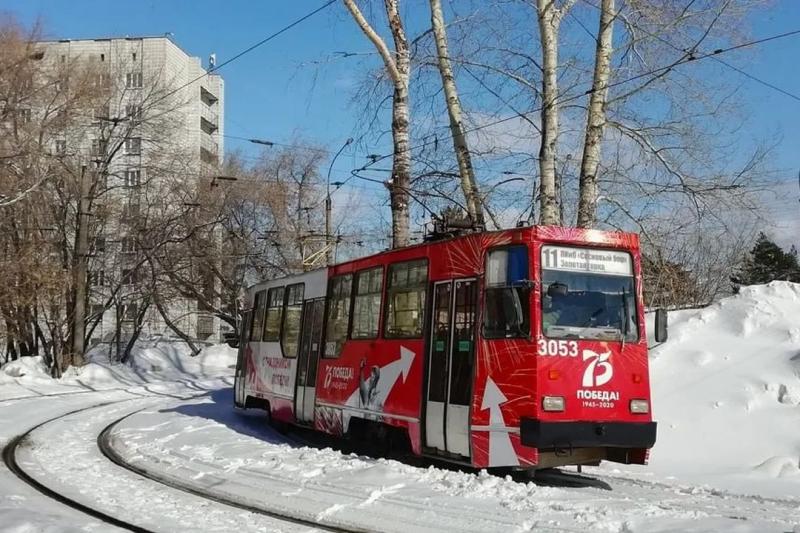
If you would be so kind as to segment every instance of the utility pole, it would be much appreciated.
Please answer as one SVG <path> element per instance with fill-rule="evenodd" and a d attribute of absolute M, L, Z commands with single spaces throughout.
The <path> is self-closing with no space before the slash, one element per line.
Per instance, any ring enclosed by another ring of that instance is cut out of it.
<path fill-rule="evenodd" d="M 73 281 L 75 285 L 73 313 L 72 364 L 78 366 L 85 364 L 84 354 L 85 348 L 85 323 L 86 315 L 88 260 L 89 247 L 88 232 L 88 203 L 90 192 L 90 182 L 86 175 L 86 165 L 81 166 L 79 190 L 80 194 L 78 203 L 76 235 L 76 256 Z"/>
<path fill-rule="evenodd" d="M 331 224 L 332 207 L 331 192 L 331 181 L 330 179 L 332 168 L 336 160 L 345 148 L 353 142 L 353 138 L 348 138 L 334 156 L 329 167 L 327 175 L 327 184 L 325 204 L 325 233 L 326 255 L 326 265 L 329 266 L 334 263 L 333 242 Z"/>

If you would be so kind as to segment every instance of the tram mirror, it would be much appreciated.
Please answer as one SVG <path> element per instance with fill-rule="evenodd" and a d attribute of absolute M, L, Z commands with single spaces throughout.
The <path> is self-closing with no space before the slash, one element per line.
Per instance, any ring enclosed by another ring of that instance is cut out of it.
<path fill-rule="evenodd" d="M 666 341 L 668 337 L 668 314 L 666 310 L 662 309 L 657 309 L 655 313 L 655 339 L 657 343 L 662 343 Z"/>

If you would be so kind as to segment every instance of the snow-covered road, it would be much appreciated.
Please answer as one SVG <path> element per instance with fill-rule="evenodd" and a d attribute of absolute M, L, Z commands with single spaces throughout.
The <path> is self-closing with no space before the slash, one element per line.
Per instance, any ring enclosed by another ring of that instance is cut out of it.
<path fill-rule="evenodd" d="M 29 474 L 70 497 L 151 531 L 305 531 L 308 527 L 227 505 L 148 479 L 113 464 L 98 449 L 98 435 L 113 422 L 107 441 L 123 461 L 172 484 L 212 494 L 217 498 L 331 526 L 379 532 L 480 531 L 608 531 L 619 532 L 684 531 L 768 531 L 800 533 L 800 330 L 795 319 L 800 313 L 800 284 L 777 283 L 750 288 L 704 309 L 672 313 L 671 341 L 651 352 L 653 399 L 660 432 L 648 467 L 624 467 L 611 463 L 584 471 L 609 483 L 614 490 L 545 487 L 479 472 L 417 466 L 306 446 L 267 427 L 263 413 L 233 411 L 230 384 L 235 352 L 213 346 L 195 358 L 186 355 L 179 344 L 161 342 L 140 348 L 130 366 L 110 364 L 103 357 L 55 382 L 33 357 L 0 368 L 0 445 L 51 419 L 31 434 L 17 454 Z M 109 525 L 45 497 L 0 465 L 0 532 L 109 531 Z"/>
<path fill-rule="evenodd" d="M 311 448 L 293 443 L 265 426 L 262 418 L 231 411 L 230 389 L 168 409 L 142 411 L 128 418 L 114 429 L 114 446 L 125 459 L 180 479 L 192 479 L 205 490 L 245 500 L 252 504 L 283 509 L 302 517 L 313 517 L 326 523 L 377 531 L 579 531 L 592 530 L 615 531 L 791 531 L 800 516 L 800 499 L 772 499 L 744 496 L 708 488 L 685 486 L 672 480 L 646 481 L 619 471 L 593 470 L 593 475 L 607 476 L 614 490 L 543 487 L 486 474 L 417 467 L 395 461 L 343 454 L 336 450 Z"/>
<path fill-rule="evenodd" d="M 11 437 L 53 418 L 34 431 L 18 451 L 18 460 L 28 473 L 51 488 L 111 515 L 154 531 L 302 531 L 310 529 L 210 501 L 143 478 L 111 463 L 99 451 L 96 438 L 108 424 L 129 414 L 110 432 L 110 442 L 121 457 L 153 473 L 245 504 L 327 524 L 370 531 L 654 531 L 793 531 L 800 515 L 800 499 L 751 497 L 700 487 L 685 486 L 674 480 L 647 481 L 629 472 L 599 469 L 592 473 L 608 480 L 615 490 L 541 487 L 487 474 L 417 467 L 390 460 L 377 459 L 303 446 L 265 426 L 263 416 L 232 411 L 229 381 L 188 382 L 0 402 L 0 440 L 4 445 Z M 109 526 L 47 499 L 4 470 L 0 471 L 0 530 L 23 531 L 35 524 L 35 530 L 107 530 Z"/>
<path fill-rule="evenodd" d="M 311 531 L 311 528 L 216 504 L 204 498 L 166 487 L 120 468 L 102 455 L 97 444 L 97 436 L 110 421 L 140 410 L 173 407 L 228 384 L 222 381 L 139 387 L 128 390 L 116 390 L 9 400 L 0 404 L 0 418 L 3 422 L 0 432 L 0 444 L 6 445 L 13 436 L 6 429 L 33 428 L 16 450 L 17 463 L 27 474 L 46 487 L 84 505 L 128 523 L 150 531 L 281 531 L 290 532 Z M 52 501 L 14 477 L 5 467 L 0 472 L 0 531 L 108 531 L 111 526 Z M 42 409 L 42 402 L 48 402 L 47 409 Z M 40 412 L 44 417 L 30 415 Z M 43 517 L 40 509 L 47 509 Z M 209 387 L 205 393 L 198 390 Z M 69 460 L 63 460 L 68 452 Z"/>

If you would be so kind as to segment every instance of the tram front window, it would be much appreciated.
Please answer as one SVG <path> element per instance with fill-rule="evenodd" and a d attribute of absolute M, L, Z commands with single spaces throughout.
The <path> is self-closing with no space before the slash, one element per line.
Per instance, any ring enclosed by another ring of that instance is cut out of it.
<path fill-rule="evenodd" d="M 545 337 L 560 338 L 637 341 L 639 337 L 637 318 L 634 281 L 631 257 L 627 252 L 597 250 L 555 246 L 544 246 L 542 252 L 542 326 Z"/>

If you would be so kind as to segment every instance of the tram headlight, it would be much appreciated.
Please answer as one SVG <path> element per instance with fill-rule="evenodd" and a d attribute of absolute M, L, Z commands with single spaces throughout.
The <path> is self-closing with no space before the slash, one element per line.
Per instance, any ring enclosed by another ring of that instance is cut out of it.
<path fill-rule="evenodd" d="M 549 412 L 559 412 L 564 411 L 565 407 L 565 402 L 564 397 L 558 396 L 544 396 L 542 402 L 542 406 L 544 411 Z"/>
<path fill-rule="evenodd" d="M 635 399 L 630 401 L 630 412 L 636 414 L 645 414 L 649 413 L 649 401 L 642 399 Z"/>

